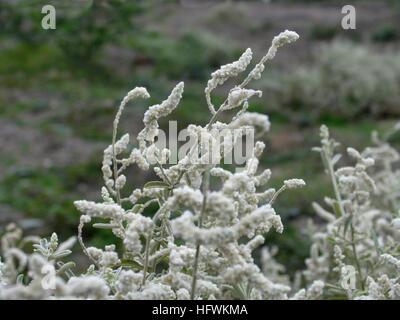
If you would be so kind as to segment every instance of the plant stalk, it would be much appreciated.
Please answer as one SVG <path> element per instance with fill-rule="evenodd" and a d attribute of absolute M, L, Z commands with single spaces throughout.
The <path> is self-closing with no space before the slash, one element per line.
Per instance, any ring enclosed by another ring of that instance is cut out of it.
<path fill-rule="evenodd" d="M 202 190 L 203 194 L 203 200 L 201 212 L 198 221 L 198 228 L 202 228 L 203 224 L 203 220 L 207 202 L 207 198 L 209 186 L 210 169 L 207 169 L 204 175 L 203 186 Z M 197 243 L 194 263 L 193 270 L 192 283 L 191 294 L 190 299 L 193 300 L 195 296 L 196 285 L 197 279 L 197 273 L 199 261 L 200 247 L 201 249 L 200 243 Z"/>
<path fill-rule="evenodd" d="M 150 230 L 146 240 L 145 255 L 145 260 L 144 265 L 142 283 L 142 287 L 145 283 L 148 269 L 149 260 L 150 244 L 152 238 L 155 225 L 160 215 L 163 211 L 164 207 L 164 205 L 160 207 L 156 213 L 153 218 L 153 225 Z"/>

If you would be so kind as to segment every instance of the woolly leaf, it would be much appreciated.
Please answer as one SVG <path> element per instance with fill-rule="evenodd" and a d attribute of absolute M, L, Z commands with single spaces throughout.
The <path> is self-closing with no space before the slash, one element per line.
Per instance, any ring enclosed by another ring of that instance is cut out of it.
<path fill-rule="evenodd" d="M 332 164 L 333 166 L 341 159 L 342 155 L 340 154 L 336 154 L 332 159 Z"/>
<path fill-rule="evenodd" d="M 59 275 L 65 272 L 66 272 L 72 268 L 75 267 L 75 263 L 73 262 L 69 262 L 64 264 L 58 269 L 60 270 L 57 270 L 56 274 Z"/>
<path fill-rule="evenodd" d="M 51 258 L 56 259 L 60 259 L 65 257 L 69 255 L 73 251 L 69 250 L 62 250 L 62 251 L 55 253 L 51 255 Z"/>
<path fill-rule="evenodd" d="M 166 183 L 161 181 L 151 181 L 147 183 L 144 186 L 144 188 L 167 188 L 170 186 Z"/>
<path fill-rule="evenodd" d="M 115 266 L 120 266 L 125 268 L 134 269 L 143 269 L 143 265 L 138 262 L 134 260 L 126 259 L 120 259 L 121 261 L 121 263 Z"/>

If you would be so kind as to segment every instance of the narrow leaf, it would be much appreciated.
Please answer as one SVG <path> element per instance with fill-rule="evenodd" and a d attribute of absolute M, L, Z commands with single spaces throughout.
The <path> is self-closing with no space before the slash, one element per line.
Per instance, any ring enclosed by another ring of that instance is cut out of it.
<path fill-rule="evenodd" d="M 332 164 L 333 166 L 341 159 L 342 155 L 340 154 L 336 154 L 332 159 Z"/>
<path fill-rule="evenodd" d="M 58 269 L 60 270 L 57 270 L 56 274 L 59 275 L 63 273 L 68 271 L 70 269 L 74 267 L 75 267 L 75 263 L 73 262 L 69 262 L 64 264 Z"/>
<path fill-rule="evenodd" d="M 51 258 L 56 259 L 60 259 L 65 257 L 71 254 L 72 251 L 70 250 L 62 250 L 62 251 L 55 253 L 51 255 Z"/>
<path fill-rule="evenodd" d="M 345 238 L 348 229 L 352 221 L 354 216 L 352 215 L 351 215 L 346 219 L 344 229 L 344 236 Z"/>
<path fill-rule="evenodd" d="M 168 188 L 169 186 L 168 184 L 162 181 L 151 181 L 147 183 L 144 186 L 144 188 Z"/>
<path fill-rule="evenodd" d="M 139 212 L 138 211 L 144 207 L 144 205 L 142 204 L 137 204 L 132 208 L 132 212 L 135 213 Z"/>
<path fill-rule="evenodd" d="M 336 216 L 340 217 L 341 216 L 344 214 L 342 212 L 338 201 L 334 201 L 333 203 L 334 207 L 334 209 Z"/>
<path fill-rule="evenodd" d="M 120 266 L 124 267 L 129 268 L 143 269 L 143 265 L 142 265 L 138 262 L 133 260 L 125 259 L 121 259 L 121 263 L 118 265 L 115 266 Z"/>

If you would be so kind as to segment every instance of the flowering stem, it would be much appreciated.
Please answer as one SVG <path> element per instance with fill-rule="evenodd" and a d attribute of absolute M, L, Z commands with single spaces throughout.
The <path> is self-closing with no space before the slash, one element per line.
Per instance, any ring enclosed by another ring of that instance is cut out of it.
<path fill-rule="evenodd" d="M 123 110 L 126 103 L 125 98 L 121 103 L 118 109 L 113 125 L 112 147 L 112 151 L 114 180 L 115 196 L 116 194 L 117 202 L 120 206 L 121 204 L 121 197 L 119 188 L 116 188 L 115 186 L 118 176 L 118 165 L 116 156 L 115 147 L 117 133 L 119 121 Z M 126 249 L 123 241 L 121 241 L 121 245 L 123 254 L 124 256 L 126 253 Z"/>
<path fill-rule="evenodd" d="M 143 273 L 142 286 L 145 284 L 147 273 L 149 261 L 150 244 L 154 229 L 156 223 L 160 215 L 163 211 L 164 205 L 160 207 L 156 213 L 153 218 L 153 224 L 149 232 L 146 240 L 145 255 L 145 259 Z"/>
<path fill-rule="evenodd" d="M 268 51 L 266 55 L 261 59 L 253 69 L 247 76 L 239 86 L 240 88 L 244 88 L 254 77 L 254 70 L 258 69 L 259 68 L 263 65 L 269 60 L 270 60 L 274 57 L 277 50 L 277 47 L 275 46 L 271 46 Z"/>
<path fill-rule="evenodd" d="M 198 228 L 202 228 L 205 209 L 206 209 L 207 197 L 209 186 L 210 169 L 207 169 L 204 175 L 203 186 L 202 190 L 204 197 L 203 195 L 203 200 L 201 212 L 198 221 Z M 199 260 L 200 247 L 200 243 L 197 243 L 195 257 L 193 270 L 192 283 L 191 294 L 190 299 L 193 300 L 195 295 L 196 284 L 197 280 L 197 272 Z"/>
<path fill-rule="evenodd" d="M 324 161 L 322 162 L 326 163 L 327 169 L 329 173 L 332 183 L 336 199 L 338 203 L 340 211 L 340 215 L 342 216 L 346 215 L 343 207 L 342 200 L 335 176 L 334 169 L 332 164 L 332 160 L 327 156 L 327 151 L 326 153 L 324 149 L 322 155 Z"/>
<path fill-rule="evenodd" d="M 118 177 L 118 166 L 115 151 L 115 147 L 117 131 L 118 123 L 116 120 L 114 123 L 113 129 L 112 146 L 113 168 L 114 170 L 114 185 Z M 120 206 L 121 202 L 120 192 L 118 188 L 114 188 L 116 189 L 116 193 L 117 201 Z"/>
<path fill-rule="evenodd" d="M 206 127 L 208 129 L 216 120 L 216 119 L 221 112 L 222 114 L 222 112 L 227 101 L 227 98 L 224 103 L 221 105 L 217 111 L 212 117 Z"/>
<path fill-rule="evenodd" d="M 322 154 L 323 159 L 326 164 L 332 183 L 336 199 L 338 203 L 340 214 L 342 216 L 346 215 L 343 207 L 342 200 L 339 189 L 336 179 L 331 159 L 328 156 L 326 151 L 324 150 Z M 352 239 L 351 244 L 354 258 L 360 279 L 362 290 L 364 290 L 364 283 L 362 275 L 360 263 L 358 259 L 357 253 L 354 241 L 354 228 L 352 223 L 350 223 L 350 227 Z"/>
<path fill-rule="evenodd" d="M 364 284 L 363 276 L 362 275 L 360 263 L 358 259 L 357 253 L 354 240 L 354 228 L 352 224 L 350 226 L 351 229 L 352 243 L 351 242 L 354 257 L 356 265 L 360 279 L 360 281 L 362 289 L 363 290 L 365 289 Z"/>
<path fill-rule="evenodd" d="M 224 108 L 228 102 L 228 98 L 227 97 L 223 103 L 222 103 L 218 109 L 213 115 L 210 121 L 207 126 L 208 129 L 215 121 L 219 114 L 223 111 L 224 111 Z M 273 56 L 273 50 L 277 51 L 276 50 L 276 48 L 271 47 L 269 50 L 267 55 L 261 59 L 261 61 L 256 65 L 259 66 L 262 64 L 265 64 L 266 61 L 271 59 Z M 250 72 L 244 81 L 239 85 L 234 88 L 235 89 L 242 89 L 251 81 L 253 77 L 253 73 L 251 72 Z"/>

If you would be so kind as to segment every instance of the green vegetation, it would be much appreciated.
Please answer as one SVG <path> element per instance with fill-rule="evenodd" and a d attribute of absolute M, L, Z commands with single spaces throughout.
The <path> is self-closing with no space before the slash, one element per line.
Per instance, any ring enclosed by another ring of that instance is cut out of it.
<path fill-rule="evenodd" d="M 332 40 L 337 34 L 340 30 L 340 26 L 336 25 L 312 24 L 310 28 L 310 36 L 312 39 L 319 40 Z"/>
<path fill-rule="evenodd" d="M 99 180 L 100 164 L 93 161 L 86 163 L 63 167 L 59 167 L 48 169 L 26 168 L 22 168 L 13 173 L 7 175 L 3 177 L 0 183 L 0 202 L 8 204 L 23 212 L 27 217 L 45 219 L 50 227 L 65 225 L 60 229 L 65 236 L 69 235 L 75 231 L 78 215 L 72 203 L 75 198 L 79 196 L 79 185 L 82 189 L 86 185 L 101 183 L 101 176 Z"/>
<path fill-rule="evenodd" d="M 386 24 L 386 25 L 381 26 L 375 30 L 376 31 L 372 34 L 371 39 L 376 42 L 392 42 L 398 39 L 399 38 L 399 34 L 398 30 L 396 26 L 390 24 Z"/>
<path fill-rule="evenodd" d="M 307 112 L 310 119 L 319 120 L 330 118 L 348 120 L 371 117 L 376 118 L 398 117 L 400 111 L 398 104 L 400 97 L 400 61 L 396 53 L 386 52 L 377 52 L 368 47 L 347 42 L 338 42 L 328 44 L 316 49 L 313 54 L 313 61 L 312 66 L 300 67 L 291 74 L 274 78 L 268 81 L 267 85 L 274 89 L 274 97 L 270 99 L 274 109 L 278 110 L 284 106 L 286 110 L 291 110 L 296 113 L 301 112 Z"/>

